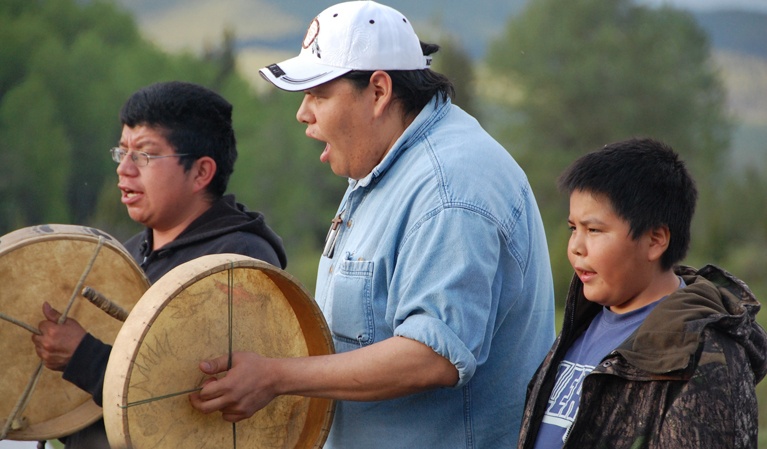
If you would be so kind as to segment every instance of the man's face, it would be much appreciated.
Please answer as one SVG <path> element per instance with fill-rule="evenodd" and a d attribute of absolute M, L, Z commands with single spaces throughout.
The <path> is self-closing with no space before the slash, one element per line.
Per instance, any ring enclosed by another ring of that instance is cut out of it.
<path fill-rule="evenodd" d="M 153 229 L 162 231 L 170 229 L 185 221 L 188 214 L 184 207 L 192 202 L 193 180 L 192 171 L 185 172 L 178 157 L 151 159 L 147 166 L 139 167 L 131 159 L 130 155 L 126 155 L 116 169 L 119 178 L 118 187 L 122 193 L 121 202 L 126 205 L 129 215 L 133 220 Z M 125 151 L 144 152 L 152 156 L 171 155 L 176 153 L 161 132 L 156 129 L 141 125 L 132 128 L 125 125 L 123 129 L 119 145 Z"/>
<path fill-rule="evenodd" d="M 332 170 L 336 175 L 358 179 L 365 177 L 383 158 L 392 142 L 384 142 L 377 138 L 374 108 L 375 104 L 375 95 L 371 87 L 358 91 L 349 80 L 337 79 L 305 91 L 303 101 L 297 113 L 297 121 L 307 124 L 306 136 L 327 143 L 319 160 L 330 164 Z"/>
<path fill-rule="evenodd" d="M 657 264 L 649 261 L 649 231 L 635 239 L 631 236 L 629 223 L 615 213 L 611 203 L 607 197 L 576 190 L 570 195 L 570 214 L 567 221 L 572 233 L 568 245 L 568 258 L 576 273 L 584 285 L 584 295 L 588 300 L 611 308 L 612 312 L 623 313 L 637 309 L 658 299 L 657 295 L 650 290 L 653 272 L 657 269 Z"/>

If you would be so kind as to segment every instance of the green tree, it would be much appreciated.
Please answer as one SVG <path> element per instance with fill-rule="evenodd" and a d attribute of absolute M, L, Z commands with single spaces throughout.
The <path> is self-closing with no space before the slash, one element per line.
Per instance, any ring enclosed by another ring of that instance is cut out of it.
<path fill-rule="evenodd" d="M 47 192 L 28 198 L 34 191 L 21 184 L 5 184 L 0 192 L 4 210 L 13 209 L 16 215 L 5 215 L 0 221 L 0 226 L 7 231 L 19 226 L 54 221 L 71 221 L 83 224 L 92 211 L 99 188 L 109 174 L 105 149 L 115 141 L 114 117 L 129 88 L 118 81 L 122 74 L 113 71 L 113 63 L 122 57 L 124 48 L 131 46 L 151 47 L 142 41 L 131 18 L 106 2 L 90 2 L 82 5 L 71 0 L 33 2 L 13 1 L 4 3 L 0 11 L 0 31 L 4 44 L 0 48 L 0 108 L 6 111 L 0 120 L 0 151 L 4 157 L 20 163 L 20 156 L 12 156 L 13 152 L 23 152 L 26 160 L 35 163 L 5 166 L 25 179 L 40 178 L 33 188 Z M 39 97 L 26 96 L 32 89 Z"/>
<path fill-rule="evenodd" d="M 71 149 L 64 129 L 57 121 L 58 113 L 52 94 L 39 78 L 29 78 L 4 96 L 4 100 L 0 106 L 0 133 L 3 137 L 4 150 L 0 161 L 0 193 L 4 199 L 0 204 L 2 225 L 11 228 L 21 227 L 28 223 L 38 223 L 42 221 L 65 223 L 69 221 L 69 212 L 65 205 L 68 168 L 70 164 Z"/>
<path fill-rule="evenodd" d="M 118 217 L 95 211 L 96 205 L 104 199 L 105 185 L 109 185 L 115 202 L 119 205 L 113 166 L 106 150 L 117 143 L 120 133 L 118 115 L 121 105 L 134 90 L 153 82 L 171 79 L 189 80 L 208 86 L 235 74 L 223 74 L 216 64 L 188 54 L 168 55 L 142 38 L 132 17 L 107 1 L 46 0 L 33 2 L 10 0 L 0 6 L 0 105 L 0 160 L 10 162 L 1 168 L 11 174 L 0 186 L 0 208 L 6 212 L 0 218 L 0 229 L 6 232 L 19 227 L 43 222 L 66 221 L 81 224 L 112 224 L 119 229 L 136 229 L 122 224 L 129 221 L 124 212 Z M 37 98 L 30 96 L 30 91 L 39 94 Z M 113 211 L 115 207 L 106 207 L 105 212 Z"/>
<path fill-rule="evenodd" d="M 563 254 L 567 238 L 565 201 L 555 189 L 556 176 L 576 157 L 611 142 L 635 136 L 650 136 L 666 141 L 684 156 L 697 180 L 710 179 L 719 171 L 729 145 L 730 127 L 724 108 L 724 90 L 710 61 L 710 49 L 706 35 L 689 14 L 666 7 L 655 9 L 635 5 L 631 0 L 535 0 L 524 11 L 510 20 L 503 35 L 490 46 L 487 62 L 492 74 L 514 88 L 514 102 L 507 111 L 505 127 L 499 131 L 530 178 L 544 213 L 560 297 L 566 288 L 569 268 Z M 706 220 L 716 209 L 706 183 L 700 183 L 701 197 L 695 234 L 699 239 L 710 233 Z"/>
<path fill-rule="evenodd" d="M 434 70 L 447 76 L 452 82 L 456 89 L 456 95 L 454 102 L 471 115 L 478 118 L 478 109 L 476 101 L 474 63 L 466 51 L 460 44 L 458 39 L 444 34 L 440 39 L 440 49 L 434 56 L 434 62 L 433 66 Z"/>

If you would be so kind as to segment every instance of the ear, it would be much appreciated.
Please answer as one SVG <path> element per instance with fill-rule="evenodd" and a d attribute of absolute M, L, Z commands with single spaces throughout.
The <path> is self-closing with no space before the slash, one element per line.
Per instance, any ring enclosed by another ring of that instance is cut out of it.
<path fill-rule="evenodd" d="M 369 86 L 372 90 L 374 97 L 374 112 L 375 116 L 380 117 L 387 111 L 388 107 L 393 101 L 393 87 L 391 78 L 387 72 L 378 70 L 371 75 Z"/>
<path fill-rule="evenodd" d="M 653 261 L 659 260 L 668 248 L 670 242 L 671 234 L 669 228 L 666 226 L 662 226 L 648 231 L 649 246 L 648 247 L 648 260 Z"/>
<path fill-rule="evenodd" d="M 208 156 L 204 156 L 195 161 L 195 162 L 191 169 L 193 177 L 193 188 L 194 193 L 205 190 L 212 180 L 216 172 L 217 166 L 215 160 Z"/>

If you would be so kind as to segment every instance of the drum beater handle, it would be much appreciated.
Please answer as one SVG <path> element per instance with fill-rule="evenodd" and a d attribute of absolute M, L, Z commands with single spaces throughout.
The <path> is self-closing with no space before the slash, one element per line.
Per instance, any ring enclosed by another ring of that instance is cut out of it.
<path fill-rule="evenodd" d="M 124 309 L 112 301 L 96 290 L 91 287 L 87 286 L 82 290 L 82 295 L 92 303 L 112 317 L 122 322 L 124 322 L 127 318 L 129 313 Z"/>

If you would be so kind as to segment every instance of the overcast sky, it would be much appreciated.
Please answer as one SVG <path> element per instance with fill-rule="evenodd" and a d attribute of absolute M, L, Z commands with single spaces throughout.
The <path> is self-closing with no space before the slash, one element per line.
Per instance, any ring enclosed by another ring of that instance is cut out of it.
<path fill-rule="evenodd" d="M 679 8 L 697 10 L 728 9 L 741 9 L 752 10 L 767 13 L 767 0 L 636 0 L 639 2 L 652 5 L 658 5 L 666 3 Z"/>

